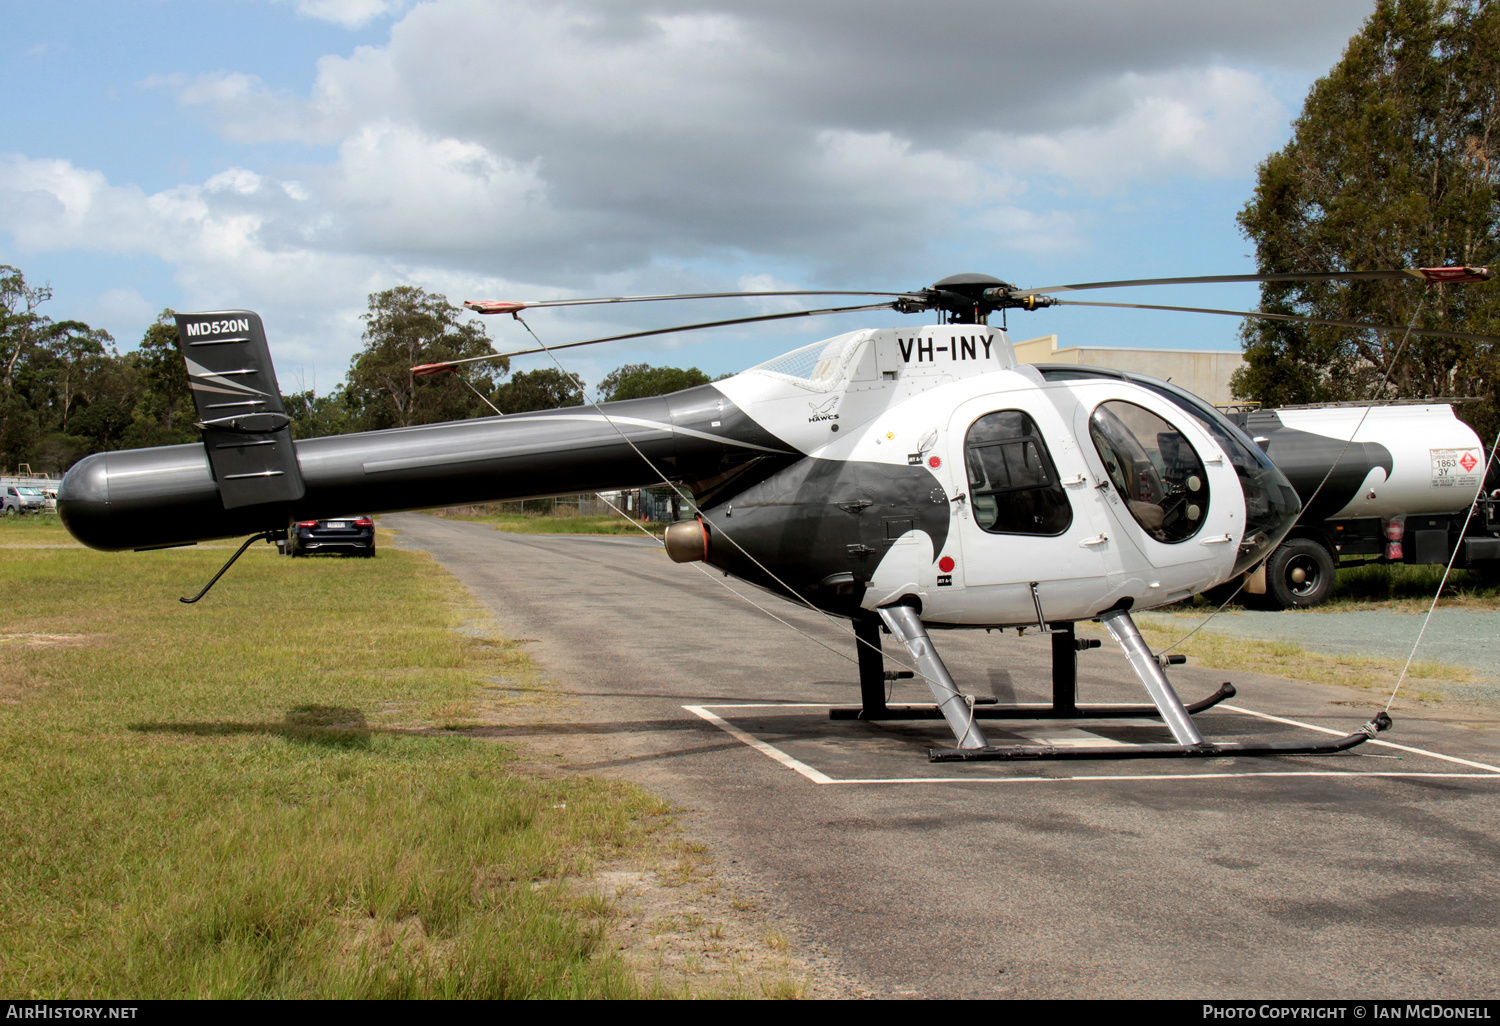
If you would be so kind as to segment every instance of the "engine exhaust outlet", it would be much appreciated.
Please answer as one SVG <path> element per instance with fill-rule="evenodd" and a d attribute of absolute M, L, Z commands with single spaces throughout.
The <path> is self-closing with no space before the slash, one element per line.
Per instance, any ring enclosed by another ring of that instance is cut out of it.
<path fill-rule="evenodd" d="M 681 563 L 707 560 L 709 550 L 709 534 L 707 525 L 699 519 L 676 521 L 666 528 L 664 539 L 667 554 L 674 562 Z"/>

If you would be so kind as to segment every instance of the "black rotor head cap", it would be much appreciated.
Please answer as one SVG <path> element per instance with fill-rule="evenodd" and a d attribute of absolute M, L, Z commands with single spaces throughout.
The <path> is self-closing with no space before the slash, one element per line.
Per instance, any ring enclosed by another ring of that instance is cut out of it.
<path fill-rule="evenodd" d="M 1015 286 L 988 275 L 969 272 L 946 277 L 922 292 L 927 307 L 945 311 L 954 322 L 972 322 L 985 323 L 989 312 L 1011 304 L 999 303 L 985 295 L 990 290 L 1013 290 Z"/>
<path fill-rule="evenodd" d="M 1015 289 L 1014 285 L 988 275 L 970 272 L 952 275 L 937 282 L 931 287 L 935 290 L 952 292 L 966 297 L 975 302 L 983 302 L 985 290 L 993 288 Z"/>

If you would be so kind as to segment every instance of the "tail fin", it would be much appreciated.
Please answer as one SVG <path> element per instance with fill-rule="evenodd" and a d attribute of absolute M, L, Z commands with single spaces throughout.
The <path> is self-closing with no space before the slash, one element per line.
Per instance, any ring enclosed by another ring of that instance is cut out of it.
<path fill-rule="evenodd" d="M 210 463 L 225 509 L 295 500 L 302 498 L 305 490 L 260 316 L 247 310 L 175 315 L 180 342 Z"/>

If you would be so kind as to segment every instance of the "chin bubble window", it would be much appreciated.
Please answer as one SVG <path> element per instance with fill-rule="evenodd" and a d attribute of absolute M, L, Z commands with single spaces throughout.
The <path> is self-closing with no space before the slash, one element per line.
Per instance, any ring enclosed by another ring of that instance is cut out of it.
<path fill-rule="evenodd" d="M 966 435 L 966 463 L 974 518 L 982 529 L 995 533 L 1058 535 L 1066 531 L 1072 522 L 1072 510 L 1035 422 L 1024 412 L 1011 410 L 992 413 L 978 419 Z"/>
<path fill-rule="evenodd" d="M 1208 508 L 1208 485 L 1203 462 L 1182 433 L 1152 412 L 1128 402 L 1109 401 L 1097 407 L 1090 421 L 1090 435 L 1112 482 L 1135 520 L 1156 540 L 1169 543 L 1184 541 L 1199 532 Z"/>

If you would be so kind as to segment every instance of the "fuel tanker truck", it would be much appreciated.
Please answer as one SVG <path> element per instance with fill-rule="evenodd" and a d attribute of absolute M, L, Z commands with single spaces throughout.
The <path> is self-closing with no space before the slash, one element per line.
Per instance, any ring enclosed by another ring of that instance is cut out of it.
<path fill-rule="evenodd" d="M 1455 564 L 1490 580 L 1500 580 L 1500 473 L 1486 466 L 1488 454 L 1474 431 L 1455 416 L 1451 404 L 1402 402 L 1382 406 L 1344 405 L 1256 410 L 1230 414 L 1290 480 L 1305 507 L 1295 527 L 1246 584 L 1243 597 L 1253 604 L 1276 609 L 1316 606 L 1331 596 L 1336 569 L 1376 563 L 1446 564 L 1458 549 Z"/>

